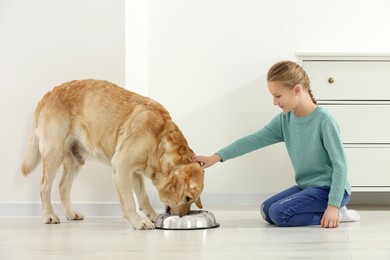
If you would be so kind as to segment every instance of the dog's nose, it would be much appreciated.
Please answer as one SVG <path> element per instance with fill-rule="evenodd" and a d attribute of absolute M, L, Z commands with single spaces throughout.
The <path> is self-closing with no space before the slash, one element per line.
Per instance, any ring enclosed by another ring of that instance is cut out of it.
<path fill-rule="evenodd" d="M 166 206 L 166 210 L 165 208 L 166 214 L 171 214 L 171 210 L 170 206 Z"/>

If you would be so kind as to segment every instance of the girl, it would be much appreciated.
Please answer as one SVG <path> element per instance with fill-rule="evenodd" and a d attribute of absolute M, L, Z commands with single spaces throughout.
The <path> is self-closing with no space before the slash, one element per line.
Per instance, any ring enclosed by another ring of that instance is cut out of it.
<path fill-rule="evenodd" d="M 253 134 L 249 135 L 238 140 L 210 156 L 195 156 L 193 161 L 198 161 L 205 169 L 220 161 L 225 161 L 278 142 L 285 142 L 290 157 L 295 171 L 295 177 L 297 185 L 279 193 L 268 199 L 262 204 L 261 209 L 262 216 L 268 223 L 280 226 L 293 226 L 320 225 L 325 228 L 336 228 L 340 222 L 359 221 L 360 217 L 355 210 L 347 210 L 346 205 L 350 198 L 351 188 L 347 179 L 347 166 L 342 142 L 340 138 L 339 129 L 335 119 L 323 108 L 318 106 L 317 102 L 312 93 L 308 76 L 301 66 L 291 61 L 281 61 L 271 67 L 267 76 L 268 88 L 273 98 L 273 103 L 281 108 L 283 112 L 278 115 L 263 128 Z"/>

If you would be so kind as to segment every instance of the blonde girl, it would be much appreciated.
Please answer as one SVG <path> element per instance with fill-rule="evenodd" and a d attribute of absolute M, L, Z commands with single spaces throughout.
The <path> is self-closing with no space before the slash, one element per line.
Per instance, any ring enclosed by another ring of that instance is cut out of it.
<path fill-rule="evenodd" d="M 335 120 L 329 112 L 318 105 L 310 87 L 310 80 L 303 68 L 293 61 L 282 61 L 273 65 L 268 72 L 267 79 L 268 89 L 273 98 L 273 104 L 280 107 L 283 112 L 279 114 L 268 123 L 265 127 L 254 133 L 241 138 L 210 156 L 195 156 L 193 161 L 199 161 L 204 168 L 210 167 L 217 162 L 223 162 L 275 143 L 284 142 L 293 165 L 295 173 L 296 185 L 275 195 L 263 202 L 261 206 L 261 215 L 268 223 L 280 226 L 295 226 L 318 225 L 325 228 L 336 228 L 340 222 L 357 221 L 361 218 L 356 211 L 346 209 L 346 205 L 350 199 L 351 189 L 347 176 L 347 165 L 342 141 L 341 141 L 339 128 Z"/>

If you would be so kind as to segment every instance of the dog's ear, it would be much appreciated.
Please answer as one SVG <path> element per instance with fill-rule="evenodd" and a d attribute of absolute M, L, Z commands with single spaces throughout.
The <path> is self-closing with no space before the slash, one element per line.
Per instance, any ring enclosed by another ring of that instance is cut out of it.
<path fill-rule="evenodd" d="M 171 174 L 167 175 L 169 176 L 164 176 L 161 174 L 160 173 L 158 180 L 155 181 L 157 189 L 162 192 L 168 192 L 176 187 L 176 178 Z"/>
<path fill-rule="evenodd" d="M 200 197 L 195 203 L 198 208 L 200 209 L 204 208 L 203 207 Z"/>

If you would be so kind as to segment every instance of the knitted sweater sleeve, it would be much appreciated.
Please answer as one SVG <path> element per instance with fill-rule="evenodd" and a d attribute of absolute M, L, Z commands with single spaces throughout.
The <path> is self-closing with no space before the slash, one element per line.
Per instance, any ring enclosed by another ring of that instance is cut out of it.
<path fill-rule="evenodd" d="M 216 153 L 221 157 L 222 161 L 224 161 L 238 157 L 245 154 L 264 147 L 273 144 L 283 141 L 283 134 L 281 122 L 281 117 L 280 115 L 275 118 L 263 128 L 256 132 L 247 136 L 241 138 L 229 145 L 223 148 Z"/>
<path fill-rule="evenodd" d="M 324 125 L 323 138 L 324 146 L 329 156 L 332 166 L 333 170 L 328 201 L 328 204 L 340 207 L 345 189 L 347 180 L 347 168 L 346 159 L 343 147 L 343 144 L 340 137 L 339 129 L 336 122 L 334 120 L 330 120 Z"/>

